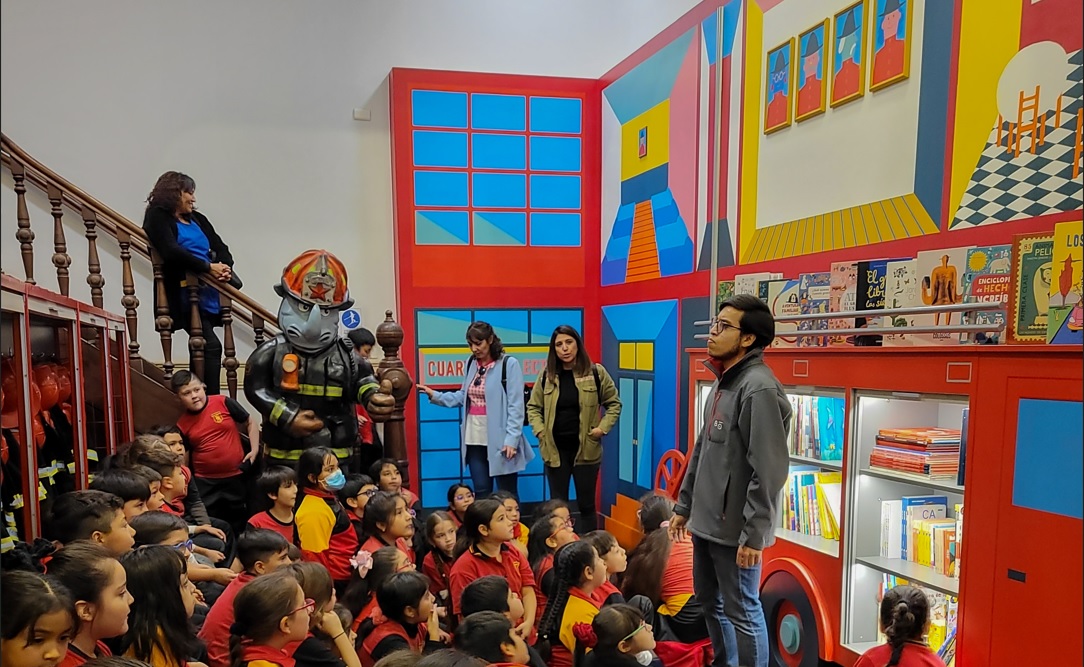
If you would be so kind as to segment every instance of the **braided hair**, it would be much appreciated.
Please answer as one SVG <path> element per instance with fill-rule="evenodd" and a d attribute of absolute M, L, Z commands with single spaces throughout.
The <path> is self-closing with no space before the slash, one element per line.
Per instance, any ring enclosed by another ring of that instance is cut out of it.
<path fill-rule="evenodd" d="M 584 570 L 595 565 L 598 554 L 592 545 L 584 541 L 576 541 L 564 545 L 558 549 L 555 555 L 554 568 L 555 577 L 554 588 L 550 594 L 547 607 L 539 626 L 539 638 L 552 644 L 554 639 L 558 638 L 561 622 L 569 596 L 570 589 L 583 583 Z"/>
<path fill-rule="evenodd" d="M 889 590 L 885 593 L 880 606 L 880 623 L 892 649 L 891 658 L 885 667 L 892 667 L 899 664 L 904 645 L 910 642 L 921 642 L 929 617 L 929 601 L 921 589 L 906 585 L 901 585 Z"/>
<path fill-rule="evenodd" d="M 243 663 L 243 648 L 245 644 L 263 644 L 279 631 L 281 620 L 293 611 L 299 588 L 294 574 L 285 570 L 258 577 L 242 588 L 233 602 L 235 614 L 233 623 L 230 627 L 229 650 L 230 667 L 240 667 Z"/>

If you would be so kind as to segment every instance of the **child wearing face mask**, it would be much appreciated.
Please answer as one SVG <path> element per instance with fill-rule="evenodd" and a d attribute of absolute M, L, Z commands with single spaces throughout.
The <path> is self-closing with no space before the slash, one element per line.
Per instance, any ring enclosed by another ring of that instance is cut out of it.
<path fill-rule="evenodd" d="M 577 624 L 573 629 L 577 641 L 576 664 L 582 667 L 645 667 L 655 660 L 653 652 L 656 645 L 651 625 L 645 622 L 640 612 L 633 605 L 617 604 L 601 610 L 590 623 Z"/>
<path fill-rule="evenodd" d="M 297 473 L 299 488 L 295 518 L 302 553 L 305 560 L 318 562 L 326 567 L 334 580 L 337 589 L 343 589 L 350 580 L 352 569 L 350 560 L 358 550 L 358 540 L 346 510 L 337 498 L 337 493 L 345 484 L 346 480 L 333 451 L 324 447 L 315 447 L 303 451 L 298 460 Z"/>

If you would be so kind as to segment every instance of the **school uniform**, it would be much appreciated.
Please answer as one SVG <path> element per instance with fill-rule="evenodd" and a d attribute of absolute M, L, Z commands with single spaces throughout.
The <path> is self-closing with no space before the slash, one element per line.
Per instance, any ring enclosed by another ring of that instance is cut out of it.
<path fill-rule="evenodd" d="M 571 587 L 569 591 L 569 595 L 560 621 L 559 632 L 560 643 L 551 642 L 551 650 L 550 667 L 572 667 L 574 654 L 576 649 L 576 641 L 573 631 L 575 625 L 581 623 L 590 624 L 600 611 L 600 606 L 593 596 L 576 587 Z"/>
<path fill-rule="evenodd" d="M 297 527 L 294 521 L 282 522 L 271 514 L 270 509 L 256 514 L 248 519 L 248 526 L 253 528 L 273 530 L 283 536 L 289 544 L 299 545 L 300 540 L 297 531 Z"/>
<path fill-rule="evenodd" d="M 270 647 L 250 644 L 244 647 L 242 653 L 241 667 L 295 667 L 295 660 L 283 650 Z"/>
<path fill-rule="evenodd" d="M 101 641 L 97 640 L 94 655 L 87 655 L 77 647 L 74 643 L 70 643 L 68 647 L 68 651 L 63 660 L 59 663 L 57 667 L 78 667 L 91 660 L 102 657 L 111 657 L 113 654 L 107 645 Z"/>
<path fill-rule="evenodd" d="M 523 589 L 536 589 L 534 576 L 526 559 L 518 550 L 506 544 L 502 544 L 496 558 L 490 557 L 472 546 L 459 557 L 453 565 L 449 577 L 449 585 L 453 609 L 461 609 L 461 595 L 468 584 L 479 578 L 490 575 L 501 576 L 507 580 L 511 591 L 522 598 Z"/>
<path fill-rule="evenodd" d="M 349 560 L 358 552 L 358 541 L 346 511 L 335 496 L 315 489 L 306 489 L 305 496 L 294 515 L 303 559 L 318 562 L 326 567 L 336 583 L 344 583 L 350 580 L 353 567 Z"/>
<path fill-rule="evenodd" d="M 446 562 L 434 549 L 423 558 L 421 570 L 430 580 L 430 592 L 436 597 L 440 604 L 445 605 L 450 601 L 450 585 L 449 581 L 451 564 Z"/>
<path fill-rule="evenodd" d="M 419 625 L 405 624 L 390 619 L 378 624 L 374 625 L 372 630 L 361 641 L 358 654 L 362 667 L 372 667 L 379 660 L 396 651 L 406 649 L 418 654 L 431 652 L 445 647 L 442 643 L 428 640 L 426 634 L 426 629 Z"/>
<path fill-rule="evenodd" d="M 904 645 L 898 667 L 945 667 L 945 663 L 926 645 L 916 642 L 909 642 Z M 863 653 L 855 664 L 855 667 L 885 667 L 891 658 L 892 648 L 888 643 L 873 648 Z"/>
<path fill-rule="evenodd" d="M 378 534 L 370 537 L 360 546 L 362 550 L 367 551 L 371 554 L 382 548 L 390 546 L 396 547 L 408 558 L 409 562 L 414 563 L 415 559 L 414 551 L 409 544 L 404 538 L 397 538 L 393 544 L 386 543 Z"/>

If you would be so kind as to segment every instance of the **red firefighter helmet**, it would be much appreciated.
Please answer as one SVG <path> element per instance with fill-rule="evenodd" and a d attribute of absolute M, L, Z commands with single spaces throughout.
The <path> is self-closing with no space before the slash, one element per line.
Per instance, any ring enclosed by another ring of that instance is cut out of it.
<path fill-rule="evenodd" d="M 34 374 L 34 378 L 40 389 L 41 393 L 41 404 L 42 410 L 48 411 L 59 402 L 59 388 L 58 377 L 55 364 L 47 363 L 34 364 L 33 370 Z"/>
<path fill-rule="evenodd" d="M 58 378 L 58 399 L 61 404 L 66 404 L 71 396 L 72 390 L 70 369 L 64 365 L 57 365 L 56 371 Z"/>
<path fill-rule="evenodd" d="M 312 249 L 303 253 L 291 261 L 284 270 L 277 291 L 280 296 L 290 295 L 302 301 L 323 307 L 334 308 L 349 307 L 353 302 L 349 294 L 347 284 L 347 273 L 342 263 L 332 254 L 325 250 Z"/>

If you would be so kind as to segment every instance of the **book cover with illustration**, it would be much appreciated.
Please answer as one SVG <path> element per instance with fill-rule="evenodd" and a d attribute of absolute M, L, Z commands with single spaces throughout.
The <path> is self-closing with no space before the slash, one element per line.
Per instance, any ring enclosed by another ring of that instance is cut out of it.
<path fill-rule="evenodd" d="M 890 262 L 899 260 L 880 259 L 858 262 L 857 305 L 857 310 L 881 310 L 885 309 L 887 280 L 887 266 Z M 876 334 L 856 336 L 856 345 L 877 346 L 882 345 L 882 336 Z M 883 317 L 855 318 L 855 327 L 880 327 Z"/>
<path fill-rule="evenodd" d="M 888 261 L 886 268 L 885 309 L 894 309 L 921 306 L 922 302 L 919 296 L 916 267 L 916 261 L 912 259 L 897 261 Z M 914 315 L 890 315 L 883 318 L 882 326 L 902 329 L 914 325 Z M 914 345 L 909 336 L 900 333 L 882 336 L 882 345 L 887 346 Z"/>
<path fill-rule="evenodd" d="M 858 270 L 858 262 L 837 262 L 831 264 L 829 300 L 829 311 L 834 313 L 852 311 L 856 310 L 857 300 Z M 830 331 L 834 329 L 852 329 L 855 325 L 854 318 L 831 318 L 828 327 Z M 829 340 L 829 346 L 853 344 L 853 335 L 830 335 Z"/>
<path fill-rule="evenodd" d="M 735 282 L 731 280 L 718 281 L 717 292 L 716 305 L 713 316 L 717 315 L 721 308 L 721 304 L 732 297 L 735 293 Z"/>
<path fill-rule="evenodd" d="M 1011 244 L 971 248 L 967 255 L 963 284 L 964 300 L 968 303 L 991 303 L 1008 302 L 1011 279 Z M 970 340 L 977 343 L 1001 343 L 1005 320 L 1004 313 L 996 311 L 965 313 L 965 324 L 990 324 L 1000 327 L 987 332 L 960 335 L 962 340 Z"/>
<path fill-rule="evenodd" d="M 1006 333 L 1008 343 L 1043 343 L 1046 339 L 1048 309 L 1050 297 L 1053 249 L 1053 234 L 1036 233 L 1015 235 L 1013 244 L 1010 298 Z"/>
<path fill-rule="evenodd" d="M 751 294 L 759 297 L 759 283 L 764 281 L 783 278 L 781 273 L 760 272 L 762 273 L 740 274 L 735 276 L 734 281 L 734 294 Z"/>
<path fill-rule="evenodd" d="M 826 272 L 801 274 L 799 278 L 799 301 L 801 314 L 821 314 L 829 312 L 830 273 Z M 821 347 L 827 345 L 827 337 L 817 336 L 803 336 L 798 338 L 798 347 Z M 828 328 L 828 319 L 803 321 L 799 325 L 799 331 L 825 330 Z"/>
<path fill-rule="evenodd" d="M 1054 233 L 1046 342 L 1057 344 L 1084 344 L 1084 303 L 1082 299 L 1082 262 L 1084 258 L 1084 221 L 1069 221 L 1055 224 Z"/>
<path fill-rule="evenodd" d="M 921 301 L 920 305 L 933 306 L 956 304 L 963 302 L 963 291 L 962 280 L 968 252 L 972 247 L 959 247 L 919 252 L 916 257 L 916 272 Z M 913 326 L 918 327 L 943 326 L 962 323 L 962 313 L 934 313 L 914 315 Z M 915 335 L 916 344 L 935 345 L 954 345 L 960 343 L 960 333 L 935 332 Z"/>
<path fill-rule="evenodd" d="M 799 338 L 786 334 L 798 330 L 798 322 L 792 322 L 778 321 L 782 318 L 801 314 L 799 296 L 800 284 L 798 280 L 775 280 L 768 283 L 767 302 L 776 320 L 776 336 L 772 343 L 772 347 L 797 347 Z"/>

